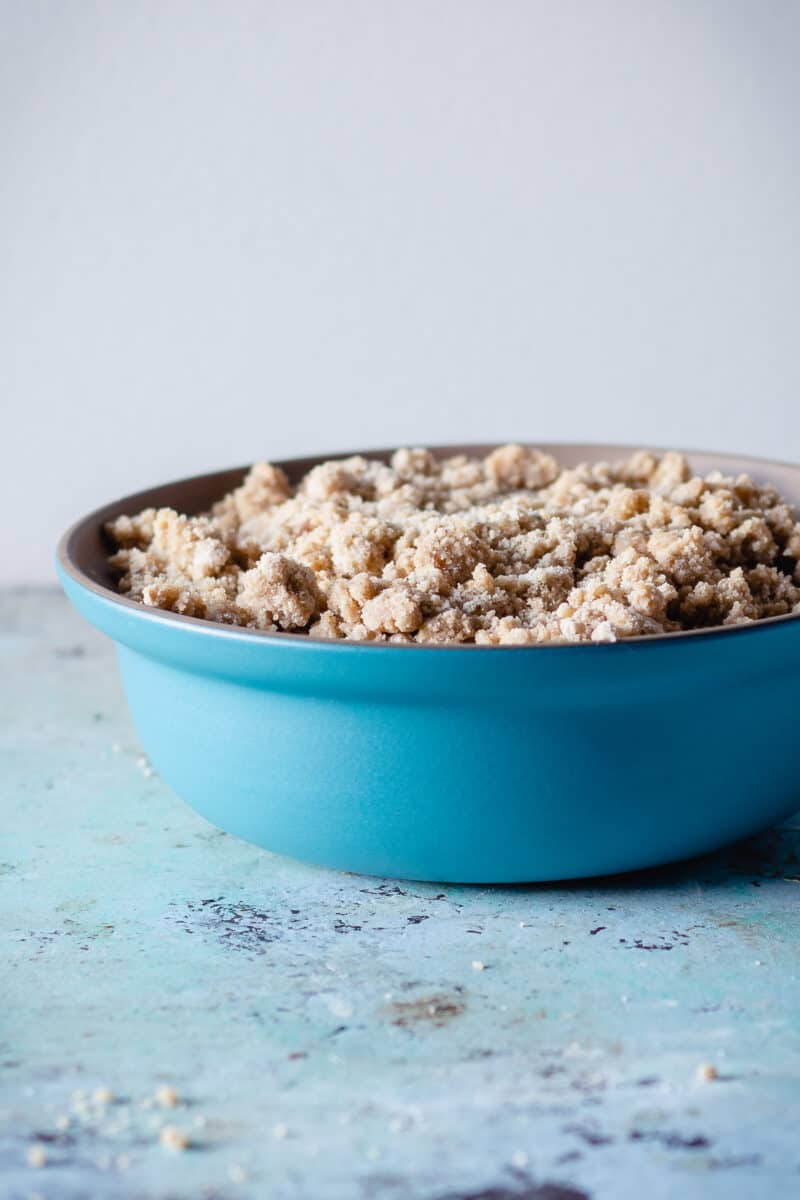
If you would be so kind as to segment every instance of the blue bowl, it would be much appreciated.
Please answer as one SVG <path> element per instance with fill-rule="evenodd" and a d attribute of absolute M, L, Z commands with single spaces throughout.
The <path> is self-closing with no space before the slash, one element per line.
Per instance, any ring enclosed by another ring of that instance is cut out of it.
<path fill-rule="evenodd" d="M 800 669 L 800 616 L 773 618 L 749 626 L 663 635 L 613 644 L 544 645 L 539 647 L 411 646 L 333 642 L 232 628 L 147 608 L 116 593 L 107 564 L 102 524 L 120 513 L 166 504 L 188 512 L 201 511 L 242 480 L 244 468 L 173 483 L 117 501 L 81 520 L 59 542 L 57 570 L 74 607 L 116 642 L 125 690 L 141 744 L 162 778 L 212 824 L 280 854 L 355 872 L 450 882 L 519 882 L 584 877 L 650 866 L 708 851 L 773 824 L 800 806 L 800 780 L 796 755 Z M 757 479 L 773 481 L 790 500 L 800 501 L 800 468 L 769 462 L 691 453 L 694 470 L 747 471 Z M 565 463 L 624 457 L 627 446 L 544 446 Z M 281 463 L 295 480 L 319 460 Z"/>

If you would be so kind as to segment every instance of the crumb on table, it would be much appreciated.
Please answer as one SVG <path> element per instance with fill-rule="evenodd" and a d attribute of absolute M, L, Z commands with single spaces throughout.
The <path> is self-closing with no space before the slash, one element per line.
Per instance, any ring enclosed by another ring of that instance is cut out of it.
<path fill-rule="evenodd" d="M 34 1169 L 40 1169 L 46 1166 L 47 1160 L 47 1153 L 45 1147 L 39 1144 L 34 1144 L 28 1148 L 26 1155 L 26 1159 L 28 1166 Z"/>
<path fill-rule="evenodd" d="M 159 1142 L 165 1148 L 172 1151 L 183 1151 L 190 1147 L 191 1142 L 189 1135 L 184 1131 L 172 1125 L 167 1125 L 162 1128 L 159 1134 Z"/>
<path fill-rule="evenodd" d="M 699 1066 L 696 1073 L 697 1079 L 702 1082 L 709 1082 L 718 1079 L 719 1075 L 718 1070 L 715 1065 L 708 1063 L 704 1063 Z"/>
<path fill-rule="evenodd" d="M 174 1087 L 167 1085 L 161 1085 L 156 1090 L 154 1097 L 157 1104 L 162 1107 L 169 1108 L 177 1107 L 178 1101 L 178 1095 Z"/>

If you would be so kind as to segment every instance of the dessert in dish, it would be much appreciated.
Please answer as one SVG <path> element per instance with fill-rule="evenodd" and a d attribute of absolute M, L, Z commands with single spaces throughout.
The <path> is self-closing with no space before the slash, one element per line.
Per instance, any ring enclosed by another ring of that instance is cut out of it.
<path fill-rule="evenodd" d="M 533 645 L 556 642 L 600 642 L 742 623 L 800 611 L 800 526 L 795 511 L 770 485 L 716 471 L 696 477 L 682 453 L 638 451 L 623 461 L 563 467 L 550 455 L 524 445 L 503 445 L 483 457 L 457 456 L 438 459 L 426 449 L 397 449 L 388 463 L 359 456 L 320 463 L 293 486 L 280 468 L 261 462 L 253 466 L 241 485 L 200 516 L 163 508 L 118 517 L 107 525 L 120 592 L 145 605 L 236 626 L 307 634 L 317 638 L 425 644 Z"/>

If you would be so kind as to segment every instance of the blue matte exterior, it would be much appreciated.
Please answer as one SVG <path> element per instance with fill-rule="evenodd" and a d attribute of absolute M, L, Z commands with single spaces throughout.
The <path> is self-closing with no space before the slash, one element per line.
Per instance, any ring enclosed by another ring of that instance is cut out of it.
<path fill-rule="evenodd" d="M 85 618 L 116 640 L 125 689 L 141 744 L 160 775 L 196 810 L 220 828 L 279 853 L 349 871 L 456 883 L 536 881 L 597 875 L 658 864 L 710 850 L 777 822 L 800 805 L 797 763 L 800 621 L 787 621 L 709 634 L 613 644 L 532 648 L 402 647 L 256 636 L 205 622 L 177 622 L 152 609 L 127 607 L 99 595 L 58 570 L 66 593 Z"/>

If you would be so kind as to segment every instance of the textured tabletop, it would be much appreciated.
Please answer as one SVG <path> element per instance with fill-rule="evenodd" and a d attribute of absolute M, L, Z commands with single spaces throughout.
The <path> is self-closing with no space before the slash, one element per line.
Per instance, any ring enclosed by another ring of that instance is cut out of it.
<path fill-rule="evenodd" d="M 333 873 L 270 855 L 214 830 L 167 790 L 143 759 L 125 708 L 111 645 L 82 622 L 55 591 L 0 593 L 0 1197 L 45 1198 L 376 1200 L 585 1200 L 800 1196 L 800 933 L 800 820 L 716 855 L 669 868 L 582 884 L 487 888 L 422 885 Z"/>

